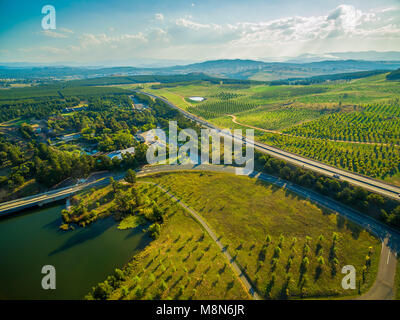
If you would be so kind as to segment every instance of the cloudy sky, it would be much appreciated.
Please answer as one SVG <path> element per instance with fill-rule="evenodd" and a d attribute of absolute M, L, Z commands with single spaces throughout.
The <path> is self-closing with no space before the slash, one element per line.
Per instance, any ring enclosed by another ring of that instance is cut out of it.
<path fill-rule="evenodd" d="M 400 0 L 339 1 L 329 0 L 288 1 L 284 0 L 228 0 L 157 0 L 115 0 L 111 1 L 95 0 L 78 1 L 74 0 L 21 1 L 0 0 L 0 62 L 32 62 L 43 63 L 72 62 L 91 65 L 104 63 L 127 64 L 150 60 L 193 61 L 228 58 L 273 60 L 308 53 L 321 54 L 329 52 L 362 51 L 372 50 L 381 51 L 400 51 Z M 56 30 L 43 30 L 41 23 L 44 16 L 41 12 L 43 5 L 53 5 L 56 10 Z"/>

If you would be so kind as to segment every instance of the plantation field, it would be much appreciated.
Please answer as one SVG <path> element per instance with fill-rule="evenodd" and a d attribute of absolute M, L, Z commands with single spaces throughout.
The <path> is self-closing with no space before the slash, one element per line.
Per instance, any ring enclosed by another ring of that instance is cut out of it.
<path fill-rule="evenodd" d="M 229 266 L 225 257 L 214 242 L 202 228 L 187 212 L 174 202 L 163 192 L 153 185 L 139 184 L 137 188 L 157 204 L 164 213 L 164 219 L 159 236 L 154 240 L 142 251 L 133 257 L 131 261 L 123 268 L 123 278 L 111 292 L 108 298 L 113 299 L 243 299 L 251 298 L 245 291 Z M 125 228 L 127 223 L 123 223 L 121 228 Z M 136 226 L 141 229 L 145 226 Z"/>
<path fill-rule="evenodd" d="M 205 102 L 189 108 L 186 110 L 190 112 L 206 119 L 216 118 L 222 115 L 230 114 L 234 114 L 240 112 L 257 108 L 257 105 L 240 101 L 234 101 L 210 102 Z"/>
<path fill-rule="evenodd" d="M 67 87 L 65 88 L 60 85 L 54 85 L 52 86 L 42 86 L 30 87 L 14 88 L 0 91 L 0 104 L 4 104 L 10 101 L 15 100 L 31 99 L 50 98 L 60 98 L 71 96 L 90 96 L 97 95 L 112 94 L 125 93 L 126 91 L 120 88 L 108 87 Z"/>
<path fill-rule="evenodd" d="M 142 90 L 158 95 L 166 95 L 167 92 L 177 95 L 186 99 L 191 96 L 202 96 L 206 98 L 206 101 L 195 105 L 199 107 L 210 102 L 237 102 L 254 104 L 258 106 L 274 103 L 297 102 L 307 104 L 314 104 L 335 105 L 360 104 L 378 102 L 395 97 L 400 94 L 400 87 L 397 82 L 386 81 L 386 74 L 354 80 L 348 82 L 340 81 L 329 83 L 314 85 L 288 85 L 272 86 L 256 84 L 213 84 L 205 81 L 199 84 L 184 84 L 160 88 L 149 85 L 144 85 Z"/>
<path fill-rule="evenodd" d="M 386 81 L 386 73 L 349 81 L 336 81 L 315 85 L 279 85 L 272 86 L 256 84 L 246 85 L 212 84 L 206 81 L 200 84 L 178 85 L 166 88 L 156 89 L 149 86 L 142 90 L 166 97 L 168 93 L 175 96 L 170 102 L 179 101 L 179 106 L 223 128 L 238 128 L 247 129 L 246 125 L 264 130 L 256 130 L 255 135 L 258 140 L 298 154 L 358 173 L 399 184 L 397 176 L 400 172 L 400 106 L 399 101 L 400 87 L 398 82 Z M 206 101 L 186 106 L 187 98 L 194 95 L 206 97 Z M 233 117 L 239 123 L 233 123 Z"/>
<path fill-rule="evenodd" d="M 369 142 L 392 144 L 400 144 L 400 102 L 398 99 L 383 103 L 378 103 L 367 106 L 360 111 L 345 113 L 334 113 L 321 118 L 315 121 L 309 122 L 300 126 L 295 126 L 283 132 L 288 133 L 298 136 L 346 141 Z"/>
<path fill-rule="evenodd" d="M 287 107 L 282 107 L 275 110 L 267 110 L 265 111 L 257 110 L 246 112 L 239 113 L 236 117 L 238 122 L 245 124 L 250 124 L 253 126 L 269 130 L 279 130 L 290 127 L 297 124 L 315 119 L 317 119 L 327 112 L 325 110 L 321 110 L 309 108 L 304 108 L 293 106 L 289 106 Z"/>
<path fill-rule="evenodd" d="M 144 179 L 157 182 L 203 216 L 208 225 L 221 237 L 221 241 L 236 261 L 245 271 L 264 298 L 336 297 L 358 294 L 367 290 L 375 279 L 380 252 L 380 242 L 367 232 L 333 212 L 329 212 L 291 193 L 254 179 L 229 174 L 201 172 L 187 172 L 183 173 L 161 174 L 150 176 Z M 357 271 L 357 290 L 343 290 L 341 286 L 341 267 L 348 264 L 354 265 Z"/>
<path fill-rule="evenodd" d="M 339 142 L 335 142 L 317 139 L 310 139 L 294 137 L 283 135 L 264 133 L 259 139 L 263 142 L 273 145 L 291 152 L 341 168 L 376 178 L 389 179 L 399 172 L 400 154 L 400 150 L 397 146 L 383 145 L 357 144 Z"/>

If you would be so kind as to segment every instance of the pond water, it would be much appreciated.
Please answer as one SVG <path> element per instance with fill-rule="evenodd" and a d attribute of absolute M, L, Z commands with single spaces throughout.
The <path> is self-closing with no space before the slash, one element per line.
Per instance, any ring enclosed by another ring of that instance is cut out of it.
<path fill-rule="evenodd" d="M 84 228 L 78 227 L 74 230 L 64 232 L 59 229 L 61 221 L 61 210 L 65 208 L 65 204 L 59 204 L 14 214 L 15 216 L 0 220 L 0 299 L 82 299 L 90 290 L 92 286 L 102 281 L 117 268 L 122 266 L 137 252 L 145 247 L 151 240 L 147 233 L 143 232 L 143 227 L 125 230 L 118 230 L 116 222 L 111 217 L 99 220 Z M 44 290 L 41 286 L 42 277 L 41 270 L 44 265 L 53 265 L 56 270 L 56 290 Z"/>
<path fill-rule="evenodd" d="M 194 97 L 190 97 L 188 98 L 192 101 L 199 102 L 206 100 L 205 99 L 204 97 L 196 96 L 192 96 Z"/>

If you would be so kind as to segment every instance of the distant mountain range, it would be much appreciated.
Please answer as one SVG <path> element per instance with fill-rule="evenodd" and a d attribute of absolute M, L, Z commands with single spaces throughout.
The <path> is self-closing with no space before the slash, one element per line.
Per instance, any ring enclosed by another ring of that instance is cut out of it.
<path fill-rule="evenodd" d="M 46 67 L 16 67 L 4 66 L 0 67 L 0 78 L 52 78 L 61 79 L 88 78 L 101 76 L 124 75 L 163 75 L 197 73 L 203 73 L 210 76 L 235 79 L 268 80 L 266 81 L 293 78 L 301 78 L 328 74 L 345 73 L 375 70 L 392 70 L 400 68 L 400 56 L 398 61 L 385 60 L 381 61 L 355 60 L 351 59 L 345 60 L 328 60 L 304 63 L 294 62 L 267 62 L 251 60 L 243 60 L 239 59 L 231 60 L 216 60 L 190 64 L 167 67 L 157 68 L 125 67 L 110 67 L 106 68 L 90 67 L 58 67 L 54 66 Z"/>
<path fill-rule="evenodd" d="M 378 52 L 380 51 L 362 51 L 360 52 L 357 51 L 353 52 L 336 52 L 321 54 L 312 54 L 308 53 L 297 56 L 298 57 L 285 58 L 280 62 L 308 63 L 306 62 L 316 62 L 328 60 L 356 60 L 379 61 L 400 61 L 400 52 L 394 51 Z"/>

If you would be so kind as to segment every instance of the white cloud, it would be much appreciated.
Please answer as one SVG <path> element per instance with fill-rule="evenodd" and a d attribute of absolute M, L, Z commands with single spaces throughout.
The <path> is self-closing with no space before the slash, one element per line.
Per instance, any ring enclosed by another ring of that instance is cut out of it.
<path fill-rule="evenodd" d="M 42 30 L 40 33 L 48 37 L 55 38 L 69 38 L 70 35 L 74 34 L 74 31 L 67 28 L 58 28 L 55 30 Z"/>
<path fill-rule="evenodd" d="M 67 28 L 59 28 L 56 30 L 63 32 L 63 33 L 74 34 L 74 31 Z"/>
<path fill-rule="evenodd" d="M 164 15 L 161 13 L 156 13 L 155 16 L 156 21 L 157 20 L 162 20 L 160 21 L 164 20 Z"/>
<path fill-rule="evenodd" d="M 99 46 L 103 45 L 116 44 L 120 43 L 129 42 L 131 45 L 135 43 L 145 43 L 148 41 L 144 34 L 140 32 L 136 34 L 123 34 L 115 36 L 111 36 L 104 33 L 99 34 L 95 34 L 85 33 L 80 37 L 80 43 L 83 48 L 94 46 Z"/>
<path fill-rule="evenodd" d="M 286 17 L 269 21 L 253 22 L 245 22 L 223 25 L 197 22 L 187 17 L 175 20 L 175 25 L 169 27 L 168 32 L 177 35 L 176 42 L 183 46 L 186 40 L 189 44 L 197 43 L 197 52 L 201 46 L 210 54 L 214 49 L 215 55 L 219 52 L 241 54 L 246 54 L 250 57 L 290 54 L 300 54 L 307 50 L 321 51 L 336 50 L 350 51 L 363 50 L 400 50 L 400 8 L 391 8 L 362 11 L 350 5 L 341 5 L 324 15 L 314 16 L 298 16 Z M 390 43 L 389 39 L 396 39 L 398 44 Z M 220 46 L 214 47 L 217 42 Z M 383 43 L 387 46 L 382 48 Z"/>
<path fill-rule="evenodd" d="M 45 30 L 41 31 L 42 34 L 49 37 L 56 38 L 68 38 L 68 35 L 67 35 L 63 33 L 51 30 Z"/>
<path fill-rule="evenodd" d="M 307 52 L 314 53 L 336 52 L 340 51 L 387 50 L 400 50 L 400 7 L 381 8 L 365 11 L 349 5 L 341 5 L 320 15 L 306 16 L 292 16 L 266 21 L 241 22 L 230 24 L 215 23 L 194 19 L 191 15 L 169 20 L 160 13 L 155 14 L 155 19 L 162 22 L 162 29 L 153 19 L 153 24 L 147 26 L 140 32 L 119 34 L 113 29 L 108 29 L 107 33 L 84 33 L 73 38 L 67 48 L 45 48 L 49 52 L 60 54 L 65 51 L 65 59 L 73 58 L 80 59 L 117 59 L 140 58 L 199 60 L 225 58 L 249 58 L 290 56 L 302 54 Z M 43 32 L 46 36 L 58 38 L 65 38 L 75 33 L 71 30 L 65 29 L 58 29 L 54 31 Z"/>

